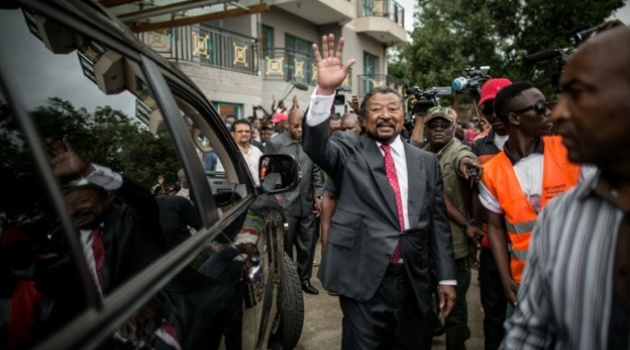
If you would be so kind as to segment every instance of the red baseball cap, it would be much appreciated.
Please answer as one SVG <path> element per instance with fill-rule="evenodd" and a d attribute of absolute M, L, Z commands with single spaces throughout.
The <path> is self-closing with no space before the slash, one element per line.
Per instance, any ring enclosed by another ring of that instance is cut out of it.
<path fill-rule="evenodd" d="M 271 120 L 271 122 L 275 124 L 280 122 L 288 120 L 288 115 L 285 113 L 277 113 Z"/>
<path fill-rule="evenodd" d="M 484 102 L 490 99 L 494 99 L 498 91 L 504 87 L 513 84 L 510 80 L 506 78 L 494 78 L 489 80 L 482 86 L 480 99 L 477 106 L 482 106 Z"/>

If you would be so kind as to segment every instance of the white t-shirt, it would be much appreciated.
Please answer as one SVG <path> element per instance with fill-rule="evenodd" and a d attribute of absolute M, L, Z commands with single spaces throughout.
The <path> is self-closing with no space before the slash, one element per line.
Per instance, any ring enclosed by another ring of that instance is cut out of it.
<path fill-rule="evenodd" d="M 543 155 L 539 153 L 533 153 L 517 162 L 513 167 L 523 193 L 527 198 L 537 214 L 540 210 L 543 172 Z M 497 198 L 490 192 L 483 182 L 479 182 L 480 188 L 479 198 L 483 206 L 490 211 L 500 214 L 504 213 Z"/>
<path fill-rule="evenodd" d="M 499 150 L 503 150 L 504 146 L 507 141 L 509 137 L 509 134 L 504 136 L 499 135 L 496 133 L 495 132 L 494 139 L 495 140 L 493 140 L 496 146 Z"/>
<path fill-rule="evenodd" d="M 258 169 L 260 157 L 264 154 L 256 146 L 250 145 L 248 152 L 246 153 L 244 149 L 238 146 L 244 158 L 255 183 L 257 186 L 260 185 L 259 172 L 258 174 L 259 169 Z"/>

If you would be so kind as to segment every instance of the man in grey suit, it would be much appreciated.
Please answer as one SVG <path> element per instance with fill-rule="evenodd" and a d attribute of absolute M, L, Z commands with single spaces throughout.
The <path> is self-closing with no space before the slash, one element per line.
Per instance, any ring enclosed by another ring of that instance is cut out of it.
<path fill-rule="evenodd" d="M 445 206 L 439 165 L 436 156 L 403 142 L 400 136 L 404 121 L 404 101 L 397 91 L 384 87 L 368 92 L 361 103 L 359 115 L 366 134 L 359 136 L 339 132 L 329 138 L 327 119 L 336 88 L 344 81 L 354 60 L 342 64 L 343 38 L 338 43 L 337 51 L 334 50 L 334 36 L 330 34 L 322 38 L 322 52 L 313 44 L 314 55 L 317 62 L 318 86 L 313 94 L 306 119 L 302 141 L 305 153 L 332 178 L 338 189 L 338 204 L 329 229 L 325 251 L 318 275 L 325 289 L 339 294 L 343 318 L 342 349 L 430 349 L 435 315 L 430 311 L 432 295 L 436 282 L 430 268 L 435 267 L 439 284 L 440 309 L 445 316 L 451 311 L 455 300 L 455 272 L 450 230 Z"/>
<path fill-rule="evenodd" d="M 310 284 L 312 273 L 314 250 L 318 237 L 315 213 L 319 212 L 319 207 L 324 188 L 321 171 L 304 152 L 301 145 L 303 113 L 299 108 L 293 108 L 289 113 L 289 124 L 287 130 L 269 141 L 264 149 L 267 154 L 275 153 L 288 154 L 293 156 L 300 165 L 302 177 L 298 187 L 292 191 L 281 195 L 281 201 L 289 226 L 288 235 L 285 242 L 285 249 L 291 258 L 293 255 L 293 246 L 295 245 L 297 252 L 298 274 L 301 280 L 303 291 L 310 294 L 318 294 L 318 290 Z"/>

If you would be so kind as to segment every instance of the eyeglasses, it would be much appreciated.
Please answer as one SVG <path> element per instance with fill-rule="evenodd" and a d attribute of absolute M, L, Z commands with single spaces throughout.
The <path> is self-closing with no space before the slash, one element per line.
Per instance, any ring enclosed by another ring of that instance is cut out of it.
<path fill-rule="evenodd" d="M 442 121 L 444 122 L 430 122 L 426 124 L 426 127 L 429 129 L 433 130 L 438 128 L 445 129 L 450 128 L 452 125 L 452 123 Z"/>
<path fill-rule="evenodd" d="M 513 111 L 513 113 L 517 114 L 521 114 L 530 110 L 534 110 L 538 115 L 542 115 L 546 114 L 548 108 L 549 110 L 551 105 L 547 102 L 538 102 L 530 106 L 519 110 Z"/>

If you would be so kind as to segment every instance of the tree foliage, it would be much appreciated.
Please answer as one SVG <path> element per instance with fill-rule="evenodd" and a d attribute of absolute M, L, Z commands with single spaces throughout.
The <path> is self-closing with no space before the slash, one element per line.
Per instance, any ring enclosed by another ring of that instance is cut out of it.
<path fill-rule="evenodd" d="M 175 182 L 180 164 L 176 156 L 174 145 L 168 134 L 153 135 L 143 125 L 134 121 L 125 114 L 108 106 L 98 107 L 92 114 L 83 108 L 76 109 L 71 103 L 52 97 L 49 102 L 31 113 L 42 142 L 48 138 L 59 140 L 67 136 L 75 148 L 87 161 L 104 165 L 129 177 L 149 188 L 155 184 L 158 175 L 163 175 L 167 183 Z M 0 198 L 0 228 L 10 224 L 26 223 L 33 218 L 49 215 L 44 208 L 48 208 L 46 192 L 27 142 L 19 128 L 15 118 L 6 104 L 0 104 L 0 181 L 5 184 L 9 184 Z"/>
<path fill-rule="evenodd" d="M 409 84 L 426 88 L 434 86 L 449 86 L 454 78 L 465 75 L 465 67 L 487 65 L 491 67 L 489 74 L 495 77 L 504 76 L 514 80 L 531 80 L 551 99 L 550 76 L 558 70 L 558 66 L 554 61 L 529 66 L 523 62 L 523 56 L 544 50 L 571 47 L 570 37 L 574 33 L 601 23 L 624 4 L 624 0 L 608 0 L 600 1 L 578 0 L 573 1 L 549 0 L 418 0 L 418 11 L 415 19 L 416 25 L 410 34 L 411 42 L 401 45 L 397 54 L 392 55 L 388 69 L 390 74 L 405 80 Z"/>

